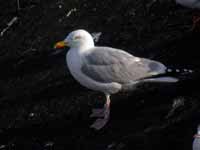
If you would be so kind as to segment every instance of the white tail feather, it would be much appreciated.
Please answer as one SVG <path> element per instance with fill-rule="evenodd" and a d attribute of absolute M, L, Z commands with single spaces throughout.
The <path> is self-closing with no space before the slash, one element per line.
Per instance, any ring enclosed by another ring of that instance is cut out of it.
<path fill-rule="evenodd" d="M 170 83 L 173 82 L 171 83 L 176 82 L 179 80 L 177 78 L 173 77 L 160 77 L 156 78 L 153 78 L 145 79 L 142 81 L 147 82 L 168 82 Z"/>

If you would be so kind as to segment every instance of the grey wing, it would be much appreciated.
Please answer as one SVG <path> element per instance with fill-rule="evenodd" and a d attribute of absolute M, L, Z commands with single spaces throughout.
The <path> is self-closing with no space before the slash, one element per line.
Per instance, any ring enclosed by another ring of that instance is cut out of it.
<path fill-rule="evenodd" d="M 96 81 L 106 83 L 115 82 L 119 83 L 124 84 L 139 80 L 143 78 L 150 77 L 153 75 L 164 73 L 166 69 L 166 67 L 162 64 L 158 62 L 143 58 L 134 57 L 134 56 L 121 50 L 105 47 L 96 47 L 92 52 L 85 55 L 83 61 L 84 59 L 81 69 L 84 74 Z"/>

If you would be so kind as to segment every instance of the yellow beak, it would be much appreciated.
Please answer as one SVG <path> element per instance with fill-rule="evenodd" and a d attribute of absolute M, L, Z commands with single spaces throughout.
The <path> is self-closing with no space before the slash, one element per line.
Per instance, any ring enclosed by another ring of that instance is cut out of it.
<path fill-rule="evenodd" d="M 64 42 L 65 41 L 61 41 L 57 42 L 54 46 L 55 49 L 58 49 L 66 47 L 67 45 L 66 41 Z"/>

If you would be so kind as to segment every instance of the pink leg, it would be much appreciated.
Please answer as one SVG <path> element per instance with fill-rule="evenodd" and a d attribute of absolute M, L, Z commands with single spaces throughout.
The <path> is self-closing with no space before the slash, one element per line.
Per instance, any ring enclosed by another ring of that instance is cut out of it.
<path fill-rule="evenodd" d="M 192 31 L 196 29 L 196 28 L 200 26 L 200 16 L 199 15 L 197 16 L 193 16 L 193 21 L 192 19 L 193 23 L 191 30 L 192 30 Z"/>
<path fill-rule="evenodd" d="M 102 117 L 103 115 L 103 118 L 100 118 L 95 121 L 90 127 L 95 129 L 98 130 L 105 126 L 109 119 L 110 113 L 110 95 L 106 94 L 106 104 L 105 102 L 104 107 L 105 108 L 101 109 L 100 116 L 98 113 L 98 117 Z M 93 114 L 90 116 L 94 116 Z"/>
<path fill-rule="evenodd" d="M 93 117 L 104 117 L 105 115 L 105 107 L 103 108 L 92 109 L 92 114 L 90 115 L 91 119 Z"/>

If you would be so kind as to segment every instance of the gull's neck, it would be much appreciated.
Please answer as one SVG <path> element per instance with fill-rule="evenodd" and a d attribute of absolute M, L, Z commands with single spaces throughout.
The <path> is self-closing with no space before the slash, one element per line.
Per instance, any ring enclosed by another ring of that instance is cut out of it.
<path fill-rule="evenodd" d="M 74 47 L 71 47 L 71 49 L 76 51 L 80 53 L 82 53 L 88 51 L 93 48 L 95 47 L 94 42 L 86 42 L 86 43 L 78 45 Z"/>

